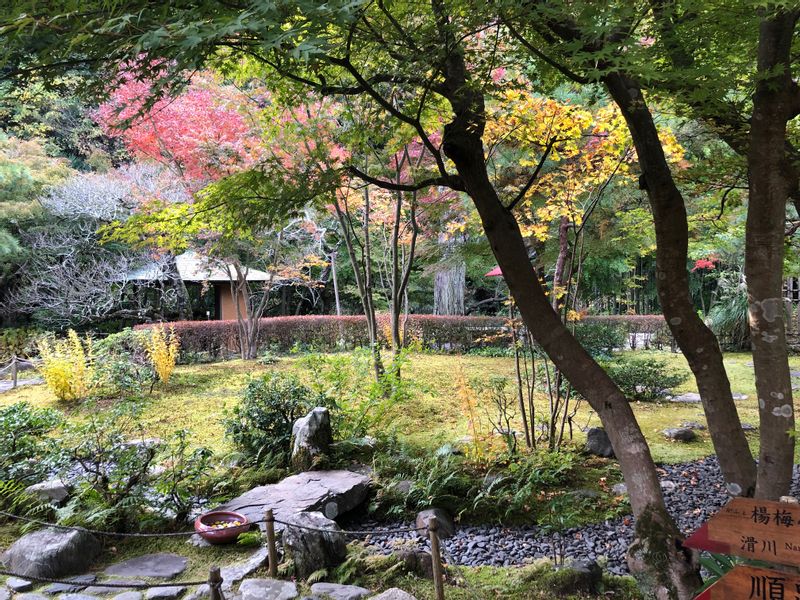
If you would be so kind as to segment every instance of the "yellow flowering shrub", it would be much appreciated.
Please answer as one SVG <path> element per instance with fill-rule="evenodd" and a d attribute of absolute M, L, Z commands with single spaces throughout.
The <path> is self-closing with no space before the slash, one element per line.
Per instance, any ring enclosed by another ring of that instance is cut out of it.
<path fill-rule="evenodd" d="M 167 385 L 174 370 L 178 356 L 180 347 L 180 340 L 173 327 L 170 327 L 168 334 L 163 327 L 159 325 L 151 328 L 149 337 L 145 341 L 145 345 L 149 359 L 160 381 Z"/>
<path fill-rule="evenodd" d="M 94 374 L 95 370 L 93 350 L 91 338 L 87 336 L 82 341 L 74 330 L 69 330 L 67 338 L 59 340 L 44 338 L 37 343 L 41 362 L 39 370 L 47 386 L 60 401 L 73 401 L 86 398 L 92 391 L 95 379 Z"/>

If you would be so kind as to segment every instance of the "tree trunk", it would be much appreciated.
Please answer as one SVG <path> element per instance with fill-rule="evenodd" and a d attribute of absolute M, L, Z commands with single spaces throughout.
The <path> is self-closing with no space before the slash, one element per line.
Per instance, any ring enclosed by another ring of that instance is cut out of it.
<path fill-rule="evenodd" d="M 334 250 L 330 255 L 331 273 L 333 282 L 336 316 L 341 316 L 341 305 L 339 291 L 336 261 L 338 257 L 338 252 Z"/>
<path fill-rule="evenodd" d="M 365 222 L 363 228 L 366 238 L 362 248 L 361 262 L 357 257 L 355 244 L 360 242 L 357 237 L 346 201 L 342 204 L 337 197 L 334 197 L 334 206 L 344 239 L 363 309 L 366 317 L 367 329 L 373 363 L 373 369 L 376 380 L 380 383 L 384 370 L 377 338 L 377 323 L 373 301 L 371 279 L 371 254 L 369 240 L 369 213 L 370 207 L 368 189 L 365 185 L 364 191 L 365 211 Z"/>
<path fill-rule="evenodd" d="M 797 91 L 791 76 L 791 48 L 798 12 L 782 12 L 771 18 L 762 20 L 759 33 L 758 62 L 758 81 L 753 99 L 753 109 L 748 153 L 749 201 L 747 216 L 745 268 L 749 303 L 749 318 L 757 394 L 759 401 L 761 442 L 759 455 L 757 497 L 775 498 L 788 493 L 792 477 L 795 423 L 786 341 L 783 299 L 783 272 L 785 209 L 790 190 L 789 166 L 785 150 L 787 121 L 797 114 Z"/>
<path fill-rule="evenodd" d="M 715 336 L 695 312 L 689 289 L 687 264 L 688 258 L 688 222 L 683 198 L 673 179 L 651 114 L 638 84 L 619 72 L 605 76 L 606 86 L 626 120 L 636 149 L 641 170 L 640 186 L 647 191 L 654 219 L 656 235 L 656 284 L 662 311 L 674 338 L 687 360 L 696 380 L 716 453 L 730 494 L 753 495 L 757 478 L 755 464 L 735 406 L 720 347 Z"/>
<path fill-rule="evenodd" d="M 178 314 L 178 320 L 186 320 L 189 315 L 190 303 L 187 289 L 184 282 L 181 277 L 177 267 L 176 258 L 171 252 L 166 258 L 165 269 L 166 274 L 171 286 L 175 290 L 176 296 L 176 306 Z"/>
<path fill-rule="evenodd" d="M 567 216 L 562 216 L 559 225 L 559 250 L 555 266 L 552 286 L 551 299 L 551 303 L 554 309 L 558 312 L 559 308 L 565 295 L 564 285 L 566 264 L 569 253 L 569 236 L 570 221 Z"/>
<path fill-rule="evenodd" d="M 441 34 L 451 49 L 446 61 L 444 92 L 455 113 L 454 119 L 444 127 L 443 150 L 455 164 L 465 189 L 475 204 L 495 256 L 523 319 L 531 334 L 579 393 L 585 396 L 600 418 L 607 431 L 628 487 L 632 509 L 637 519 L 636 528 L 638 540 L 631 548 L 631 566 L 641 566 L 640 577 L 649 579 L 645 586 L 657 597 L 691 599 L 700 583 L 696 555 L 681 545 L 682 536 L 666 510 L 656 470 L 646 442 L 628 401 L 608 375 L 571 334 L 552 307 L 531 264 L 519 226 L 510 210 L 503 206 L 487 174 L 482 138 L 485 123 L 484 100 L 479 90 L 469 84 L 464 59 L 451 39 L 444 7 L 439 0 L 433 1 Z"/>

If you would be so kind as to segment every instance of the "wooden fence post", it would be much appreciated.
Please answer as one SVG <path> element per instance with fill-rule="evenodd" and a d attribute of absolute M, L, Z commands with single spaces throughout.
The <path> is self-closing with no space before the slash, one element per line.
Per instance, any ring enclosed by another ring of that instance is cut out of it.
<path fill-rule="evenodd" d="M 274 514 L 272 509 L 267 509 L 265 515 L 265 519 L 267 538 L 269 568 L 269 576 L 273 578 L 277 578 L 277 553 L 274 523 Z"/>
<path fill-rule="evenodd" d="M 15 353 L 12 357 L 11 365 L 12 385 L 12 389 L 15 389 L 17 387 L 18 379 L 18 359 Z"/>
<path fill-rule="evenodd" d="M 208 582 L 210 597 L 211 600 L 224 600 L 221 591 L 221 585 L 223 580 L 220 572 L 220 568 L 216 566 L 212 566 L 209 570 L 209 575 Z"/>
<path fill-rule="evenodd" d="M 436 600 L 444 600 L 444 588 L 443 581 L 442 564 L 438 533 L 439 525 L 438 521 L 436 517 L 431 517 L 428 523 L 428 527 L 431 547 L 432 566 L 434 583 L 436 596 Z"/>

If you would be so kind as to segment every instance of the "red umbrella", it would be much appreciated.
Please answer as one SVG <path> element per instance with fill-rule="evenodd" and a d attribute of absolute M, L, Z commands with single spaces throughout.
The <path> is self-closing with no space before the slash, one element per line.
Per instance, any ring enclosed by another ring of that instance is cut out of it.
<path fill-rule="evenodd" d="M 485 273 L 484 277 L 502 277 L 503 275 L 501 268 L 497 266 L 486 273 Z"/>

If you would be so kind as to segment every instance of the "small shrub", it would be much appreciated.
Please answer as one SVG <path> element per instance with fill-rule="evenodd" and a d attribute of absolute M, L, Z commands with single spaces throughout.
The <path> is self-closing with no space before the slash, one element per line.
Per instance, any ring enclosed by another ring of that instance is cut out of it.
<path fill-rule="evenodd" d="M 590 322 L 580 322 L 575 325 L 575 336 L 588 353 L 594 357 L 611 356 L 616 349 L 620 349 L 626 347 L 628 336 L 626 329 L 623 325 L 615 323 L 597 322 Z"/>
<path fill-rule="evenodd" d="M 62 415 L 55 410 L 34 408 L 23 401 L 0 409 L 0 479 L 26 480 L 32 483 L 46 473 L 48 467 L 46 459 L 47 451 L 46 436 L 62 422 Z"/>
<path fill-rule="evenodd" d="M 375 435 L 386 432 L 385 419 L 388 411 L 398 403 L 410 399 L 413 393 L 413 386 L 407 378 L 401 378 L 401 371 L 408 363 L 407 353 L 403 352 L 389 364 L 378 382 L 375 378 L 370 350 L 358 348 L 349 355 L 329 355 L 314 353 L 302 357 L 300 365 L 310 374 L 307 380 L 310 388 L 326 401 L 328 406 L 333 409 L 331 414 L 334 437 L 341 440 L 362 437 L 368 434 Z"/>
<path fill-rule="evenodd" d="M 180 340 L 175 331 L 174 327 L 170 327 L 168 335 L 163 326 L 157 326 L 150 329 L 150 334 L 145 341 L 145 346 L 152 365 L 160 381 L 167 385 L 174 370 L 180 348 Z"/>
<path fill-rule="evenodd" d="M 68 525 L 80 525 L 124 531 L 141 528 L 148 518 L 148 472 L 155 463 L 160 444 L 159 440 L 148 440 L 138 421 L 138 411 L 126 403 L 122 403 L 105 412 L 95 413 L 85 422 L 64 424 L 61 438 L 53 441 L 53 455 L 60 465 L 64 478 L 80 472 L 80 478 L 75 493 L 64 508 L 58 510 L 59 521 Z M 131 441 L 132 435 L 140 439 L 136 442 Z"/>
<path fill-rule="evenodd" d="M 688 373 L 671 368 L 666 362 L 647 357 L 621 357 L 615 361 L 606 363 L 604 367 L 629 400 L 650 401 L 656 401 L 664 396 L 664 390 L 669 390 L 687 381 Z"/>
<path fill-rule="evenodd" d="M 137 394 L 153 385 L 156 379 L 156 374 L 150 361 L 146 348 L 147 332 L 124 329 L 123 331 L 110 335 L 95 344 L 96 366 L 96 376 L 98 385 L 103 389 L 105 395 L 124 394 Z"/>
<path fill-rule="evenodd" d="M 246 458 L 258 464 L 273 463 L 277 465 L 286 464 L 289 456 L 293 422 L 317 405 L 327 405 L 327 400 L 304 385 L 294 376 L 281 373 L 268 373 L 262 377 L 249 381 L 245 389 L 243 399 L 224 420 L 226 434 Z"/>
<path fill-rule="evenodd" d="M 26 357 L 35 354 L 36 350 L 36 339 L 41 333 L 35 329 L 25 328 L 6 328 L 0 330 L 0 363 L 5 363 L 9 361 L 13 355 L 20 357 Z"/>
<path fill-rule="evenodd" d="M 190 433 L 186 430 L 179 430 L 168 440 L 159 456 L 163 470 L 154 479 L 154 488 L 158 495 L 153 502 L 153 508 L 161 511 L 165 510 L 175 515 L 175 522 L 184 523 L 196 509 L 208 503 L 215 495 L 215 483 L 211 475 L 212 469 L 213 452 L 207 447 L 190 448 Z"/>
<path fill-rule="evenodd" d="M 67 338 L 62 340 L 43 339 L 38 342 L 38 349 L 42 363 L 39 370 L 47 386 L 60 401 L 71 401 L 83 399 L 89 396 L 94 387 L 95 375 L 94 358 L 91 338 L 87 336 L 82 343 L 75 330 L 69 330 Z"/>

